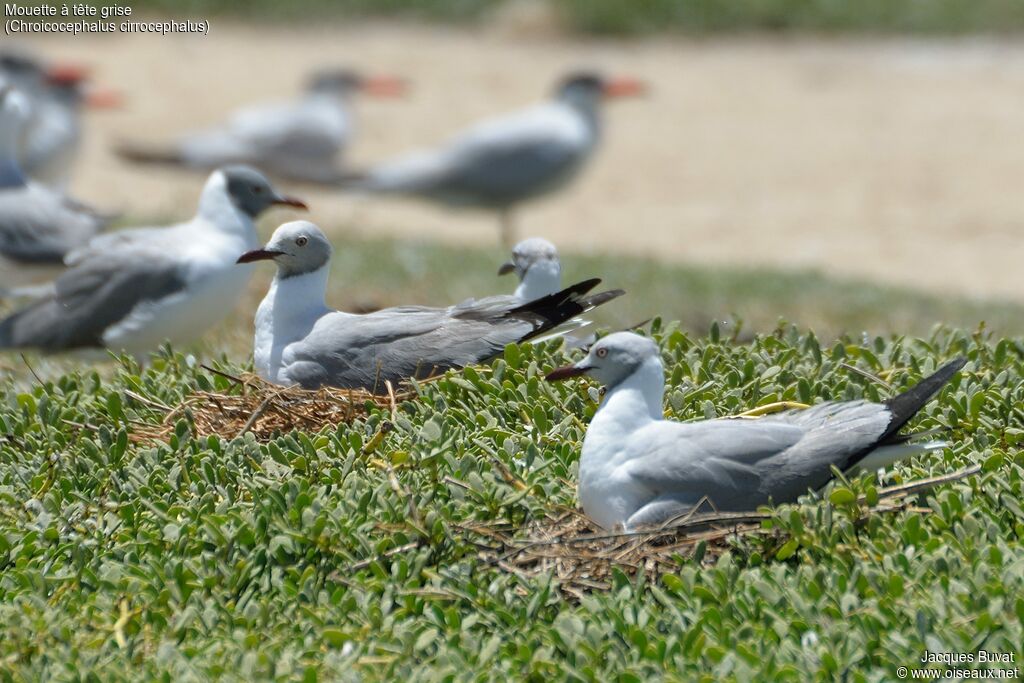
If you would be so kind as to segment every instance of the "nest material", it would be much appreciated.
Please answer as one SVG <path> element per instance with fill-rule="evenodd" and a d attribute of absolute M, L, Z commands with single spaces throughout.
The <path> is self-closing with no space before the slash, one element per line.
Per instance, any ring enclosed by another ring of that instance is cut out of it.
<path fill-rule="evenodd" d="M 657 527 L 648 527 L 628 532 L 610 532 L 601 529 L 575 509 L 551 516 L 516 532 L 507 527 L 482 524 L 463 527 L 471 536 L 484 537 L 484 542 L 477 541 L 483 561 L 515 575 L 532 578 L 549 572 L 567 597 L 578 600 L 589 592 L 608 590 L 612 585 L 612 573 L 616 568 L 632 577 L 642 573 L 651 579 L 677 571 L 681 558 L 696 558 L 705 563 L 711 563 L 727 550 L 736 538 L 770 534 L 778 539 L 780 547 L 786 540 L 782 531 L 764 529 L 762 522 L 773 517 L 771 512 L 728 513 L 702 512 L 698 510 Z M 941 484 L 960 480 L 978 473 L 981 466 L 975 465 L 949 474 L 880 489 L 878 503 L 867 507 L 862 497 L 859 501 L 863 518 L 905 510 L 928 513 L 929 509 L 914 507 L 912 495 Z"/>
<path fill-rule="evenodd" d="M 184 417 L 190 424 L 195 437 L 214 435 L 230 439 L 250 432 L 261 442 L 294 430 L 316 433 L 325 426 L 345 423 L 367 414 L 371 407 L 390 409 L 393 414 L 398 403 L 415 395 L 405 388 L 396 393 L 389 383 L 387 395 L 376 395 L 361 389 L 343 389 L 326 387 L 315 390 L 273 385 L 252 373 L 237 377 L 207 368 L 235 382 L 227 392 L 198 391 L 188 396 L 181 404 L 174 408 L 147 400 L 134 394 L 130 397 L 166 414 L 158 424 L 136 423 L 131 436 L 137 441 L 165 441 L 173 432 L 177 421 Z"/>

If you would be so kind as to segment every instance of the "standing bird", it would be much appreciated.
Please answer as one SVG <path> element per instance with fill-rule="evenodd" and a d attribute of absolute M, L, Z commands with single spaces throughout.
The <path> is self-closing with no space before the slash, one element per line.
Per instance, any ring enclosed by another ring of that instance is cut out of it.
<path fill-rule="evenodd" d="M 108 224 L 110 218 L 39 183 L 25 178 L 16 155 L 22 129 L 31 118 L 29 101 L 20 91 L 16 91 L 8 85 L 0 84 L 0 288 L 8 290 L 52 279 L 62 269 L 65 256 L 71 251 L 83 246 Z"/>
<path fill-rule="evenodd" d="M 140 360 L 165 341 L 189 344 L 232 311 L 252 275 L 252 269 L 234 266 L 238 254 L 259 244 L 253 220 L 272 205 L 306 208 L 300 200 L 280 195 L 260 173 L 248 167 L 234 166 L 214 171 L 202 190 L 197 213 L 190 221 L 166 228 L 140 228 L 101 235 L 67 257 L 68 270 L 55 281 L 51 294 L 0 321 L 0 348 L 34 348 L 49 352 L 105 348 L 129 353 Z"/>
<path fill-rule="evenodd" d="M 570 318 L 623 294 L 620 289 L 587 295 L 601 280 L 591 279 L 524 305 L 510 296 L 471 300 L 445 308 L 406 306 L 389 308 L 366 314 L 351 314 L 329 309 L 324 302 L 332 248 L 324 235 L 313 223 L 298 221 L 279 226 L 265 247 L 241 255 L 237 262 L 245 264 L 261 260 L 273 260 L 278 271 L 255 316 L 254 365 L 258 374 L 269 382 L 312 389 L 327 386 L 383 392 L 386 381 L 395 384 L 411 378 L 422 379 L 445 371 L 488 360 L 502 352 L 507 344 L 522 342 L 554 328 Z"/>
<path fill-rule="evenodd" d="M 81 112 L 83 105 L 98 108 L 117 107 L 122 99 L 113 91 L 89 87 L 86 69 L 70 64 L 46 64 L 28 54 L 14 50 L 0 51 L 0 74 L 29 98 L 32 110 L 31 120 L 21 133 L 18 155 L 21 167 L 29 177 L 59 189 L 68 186 L 73 165 L 81 144 Z"/>
<path fill-rule="evenodd" d="M 646 88 L 633 78 L 607 79 L 594 73 L 574 73 L 562 81 L 549 101 L 505 117 L 482 122 L 435 150 L 418 153 L 376 167 L 363 174 L 355 174 L 343 181 L 343 186 L 372 193 L 411 195 L 453 206 L 480 207 L 499 211 L 503 244 L 510 247 L 514 240 L 513 210 L 517 205 L 558 189 L 575 177 L 599 142 L 601 130 L 599 107 L 604 99 L 642 94 Z"/>
<path fill-rule="evenodd" d="M 348 70 L 329 70 L 315 74 L 302 97 L 298 101 L 255 105 L 239 109 L 222 125 L 184 135 L 169 149 L 150 148 L 144 145 L 124 144 L 117 151 L 123 158 L 134 162 L 178 165 L 198 169 L 208 169 L 231 163 L 251 164 L 279 177 L 321 183 L 335 182 L 341 175 L 339 159 L 354 135 L 352 118 L 349 111 L 350 101 L 355 92 L 378 96 L 397 96 L 405 91 L 404 81 L 390 76 L 365 77 Z"/>
<path fill-rule="evenodd" d="M 719 511 L 747 511 L 764 504 L 791 502 L 809 490 L 818 490 L 833 478 L 832 468 L 878 470 L 915 454 L 945 447 L 944 442 L 910 443 L 914 435 L 898 433 L 966 362 L 963 358 L 952 361 L 904 393 L 882 403 L 864 401 L 826 402 L 801 411 L 789 411 L 754 420 L 720 419 L 683 423 L 663 419 L 664 372 L 658 347 L 651 339 L 622 331 L 599 340 L 581 362 L 548 373 L 549 382 L 588 373 L 607 386 L 607 392 L 585 435 L 579 469 L 579 499 L 586 514 L 604 529 L 660 523 L 692 510 L 706 500 Z"/>

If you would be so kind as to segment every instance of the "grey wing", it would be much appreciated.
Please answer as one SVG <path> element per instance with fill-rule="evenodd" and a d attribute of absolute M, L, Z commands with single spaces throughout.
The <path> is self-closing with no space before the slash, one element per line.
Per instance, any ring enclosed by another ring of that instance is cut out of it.
<path fill-rule="evenodd" d="M 644 448 L 644 455 L 628 463 L 628 473 L 658 494 L 686 492 L 686 499 L 695 502 L 705 496 L 721 510 L 745 510 L 770 502 L 790 502 L 810 490 L 818 490 L 832 478 L 832 466 L 843 468 L 852 458 L 875 447 L 891 417 L 884 405 L 858 401 L 838 403 L 823 403 L 803 411 L 792 411 L 756 420 L 717 420 L 688 424 L 661 422 L 652 427 L 653 436 L 638 439 L 638 448 Z"/>
<path fill-rule="evenodd" d="M 139 304 L 159 300 L 185 289 L 186 283 L 182 265 L 158 251 L 126 250 L 83 260 L 56 280 L 54 294 L 12 314 L 0 323 L 0 347 L 15 348 L 32 347 L 52 352 L 83 347 L 102 347 L 105 330 L 123 319 Z"/>
<path fill-rule="evenodd" d="M 289 347 L 286 380 L 308 388 L 326 385 L 382 391 L 386 380 L 396 384 L 409 378 L 423 378 L 488 359 L 503 350 L 505 345 L 530 331 L 532 325 L 522 320 L 497 325 L 485 319 L 454 316 L 446 309 L 402 307 L 359 316 L 336 314 L 323 318 L 307 338 Z"/>
<path fill-rule="evenodd" d="M 171 230 L 179 226 L 168 227 L 144 227 L 116 230 L 97 235 L 84 244 L 68 253 L 64 260 L 66 265 L 73 266 L 93 258 L 104 258 L 116 252 L 123 252 L 127 250 L 135 250 L 148 251 L 155 250 L 159 244 L 172 244 L 174 239 Z"/>
<path fill-rule="evenodd" d="M 538 108 L 521 114 L 485 123 L 471 130 L 440 151 L 413 155 L 379 168 L 371 174 L 367 187 L 371 190 L 422 194 L 432 196 L 454 203 L 499 203 L 510 202 L 558 184 L 575 170 L 589 152 L 590 144 L 584 133 L 573 129 L 573 122 L 564 120 L 564 111 Z"/>
<path fill-rule="evenodd" d="M 300 103 L 251 107 L 237 112 L 226 125 L 195 132 L 182 137 L 179 143 L 182 157 L 190 164 L 202 167 L 211 167 L 228 163 L 248 162 L 273 167 L 280 165 L 289 166 L 292 161 L 331 160 L 343 145 L 346 133 L 343 118 L 331 116 L 331 112 Z"/>
<path fill-rule="evenodd" d="M 696 423 L 656 422 L 637 435 L 630 448 L 633 452 L 624 465 L 624 473 L 632 480 L 645 487 L 653 500 L 674 500 L 692 507 L 706 497 L 719 510 L 749 509 L 766 502 L 761 493 L 761 464 L 793 447 L 804 435 L 803 430 L 796 426 L 756 421 L 712 420 Z"/>
<path fill-rule="evenodd" d="M 304 157 L 333 157 L 343 145 L 347 134 L 347 127 L 344 113 L 339 107 L 323 106 L 307 101 L 301 101 L 295 104 L 287 103 L 248 108 L 239 111 L 231 120 L 230 131 L 235 137 L 246 142 L 262 155 L 286 154 Z"/>
<path fill-rule="evenodd" d="M 83 245 L 108 223 L 108 219 L 85 206 L 36 187 L 28 187 L 23 189 L 6 191 L 0 195 L 0 253 L 12 260 L 25 263 L 61 263 L 67 253 Z"/>

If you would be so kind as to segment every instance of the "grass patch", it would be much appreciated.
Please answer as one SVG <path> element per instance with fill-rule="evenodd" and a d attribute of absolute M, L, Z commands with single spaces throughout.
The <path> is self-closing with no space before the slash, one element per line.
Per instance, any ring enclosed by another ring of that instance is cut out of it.
<path fill-rule="evenodd" d="M 679 552 L 673 569 L 655 580 L 613 568 L 606 587 L 569 600 L 550 574 L 516 575 L 480 560 L 479 537 L 464 530 L 484 523 L 515 530 L 575 504 L 573 484 L 584 426 L 596 408 L 586 382 L 555 386 L 540 381 L 541 373 L 566 360 L 556 345 L 509 347 L 503 359 L 422 386 L 414 399 L 314 433 L 294 432 L 261 444 L 253 435 L 195 437 L 185 414 L 162 444 L 135 444 L 133 430 L 161 423 L 163 409 L 198 391 L 225 392 L 233 381 L 177 355 L 158 357 L 144 373 L 127 360 L 110 378 L 82 369 L 20 394 L 9 385 L 0 404 L 0 678 L 109 680 L 238 678 L 246 680 L 429 679 L 472 676 L 521 679 L 644 680 L 663 675 L 689 680 L 890 680 L 899 665 L 913 666 L 925 650 L 1019 652 L 1024 614 L 1024 459 L 1018 446 L 1024 432 L 1024 347 L 1019 341 L 946 330 L 926 338 L 847 338 L 829 344 L 789 326 L 742 344 L 655 325 L 669 376 L 665 411 L 678 420 L 724 415 L 778 400 L 882 399 L 908 386 L 951 356 L 967 355 L 968 367 L 915 421 L 915 427 L 946 427 L 952 449 L 899 466 L 880 481 L 869 476 L 850 482 L 844 495 L 777 509 L 763 524 L 769 532 L 731 541 L 718 553 Z M 977 465 L 982 474 L 916 494 L 911 508 L 884 515 L 869 514 L 856 498 L 876 488 Z M 221 362 L 218 371 L 237 375 L 238 364 Z M 884 387 L 850 366 L 887 379 Z"/>

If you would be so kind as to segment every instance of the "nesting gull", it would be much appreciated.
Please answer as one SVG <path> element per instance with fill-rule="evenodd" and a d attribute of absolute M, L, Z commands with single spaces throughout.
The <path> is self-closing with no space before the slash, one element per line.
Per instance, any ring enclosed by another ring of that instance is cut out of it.
<path fill-rule="evenodd" d="M 549 373 L 549 381 L 587 374 L 606 384 L 607 392 L 586 432 L 579 469 L 579 498 L 585 513 L 603 528 L 632 527 L 662 522 L 689 511 L 705 501 L 720 511 L 746 511 L 763 504 L 790 502 L 810 490 L 817 490 L 833 479 L 832 466 L 844 471 L 855 468 L 873 471 L 918 453 L 946 446 L 942 442 L 912 443 L 900 430 L 964 365 L 965 359 L 953 360 L 906 392 L 879 404 L 862 400 L 822 403 L 801 411 L 789 411 L 753 420 L 717 419 L 686 423 L 663 420 L 664 373 L 659 349 L 652 340 L 626 331 L 607 336 L 592 346 L 584 360 Z"/>
<path fill-rule="evenodd" d="M 240 255 L 239 264 L 272 259 L 278 271 L 255 316 L 254 364 L 258 374 L 273 383 L 311 388 L 330 386 L 384 392 L 387 381 L 394 385 L 409 378 L 422 378 L 489 359 L 502 352 L 507 344 L 525 341 L 554 328 L 573 317 L 624 293 L 619 290 L 588 294 L 600 281 L 594 278 L 525 304 L 510 296 L 471 300 L 445 308 L 401 306 L 364 314 L 351 314 L 327 308 L 325 298 L 332 248 L 324 234 L 311 222 L 297 221 L 280 226 L 265 247 Z"/>

